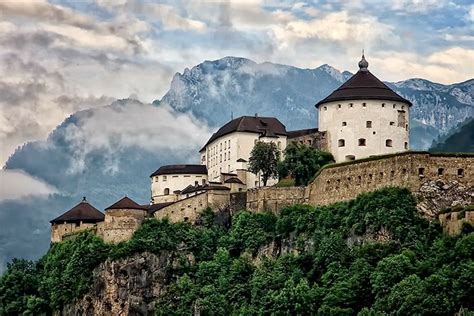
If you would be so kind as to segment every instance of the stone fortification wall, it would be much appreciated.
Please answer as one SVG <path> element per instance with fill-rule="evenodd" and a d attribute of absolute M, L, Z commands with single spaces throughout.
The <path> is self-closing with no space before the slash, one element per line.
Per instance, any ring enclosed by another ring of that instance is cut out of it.
<path fill-rule="evenodd" d="M 316 149 L 323 150 L 328 150 L 327 133 L 318 131 L 318 129 L 307 129 L 309 130 L 292 131 L 288 132 L 288 142 L 303 144 L 310 146 Z"/>
<path fill-rule="evenodd" d="M 247 193 L 247 209 L 257 212 L 268 211 L 279 213 L 280 210 L 285 207 L 296 204 L 302 204 L 307 203 L 307 195 L 305 187 L 262 187 L 248 190 Z"/>
<path fill-rule="evenodd" d="M 111 209 L 106 211 L 104 222 L 99 223 L 97 231 L 97 235 L 102 238 L 106 243 L 118 243 L 124 241 L 129 240 L 133 234 L 140 226 L 147 215 L 146 210 L 124 209 Z"/>
<path fill-rule="evenodd" d="M 161 219 L 168 218 L 171 222 L 188 221 L 194 223 L 198 219 L 200 212 L 209 207 L 216 212 L 228 208 L 230 200 L 229 191 L 225 190 L 210 190 L 179 201 L 163 208 L 154 213 L 154 218 Z"/>
<path fill-rule="evenodd" d="M 85 223 L 81 222 L 75 223 L 69 223 L 63 222 L 65 223 L 58 224 L 56 223 L 52 225 L 51 230 L 51 242 L 59 242 L 65 239 L 70 235 L 82 231 L 87 230 L 91 230 L 95 232 L 97 228 L 97 224 L 93 223 Z"/>
<path fill-rule="evenodd" d="M 474 155 L 454 155 L 432 154 L 421 152 L 407 152 L 403 153 L 369 158 L 347 163 L 335 164 L 322 169 L 309 186 L 309 203 L 313 205 L 323 205 L 355 198 L 358 194 L 372 191 L 389 186 L 398 186 L 405 187 L 416 193 L 428 198 L 436 198 L 436 205 L 427 202 L 426 206 L 442 208 L 448 207 L 452 204 L 472 204 L 473 194 L 468 194 L 474 184 Z M 427 188 L 432 181 L 436 181 L 443 187 L 457 187 L 459 192 L 467 193 L 467 197 L 454 194 L 448 195 L 442 193 L 433 197 Z M 448 200 L 444 199 L 449 196 Z"/>
<path fill-rule="evenodd" d="M 467 223 L 473 226 L 474 224 L 474 209 L 472 208 L 467 210 L 463 209 L 458 211 L 454 211 L 445 213 L 439 215 L 439 220 L 444 232 L 448 234 L 453 235 L 459 234 L 462 230 L 464 224 Z"/>

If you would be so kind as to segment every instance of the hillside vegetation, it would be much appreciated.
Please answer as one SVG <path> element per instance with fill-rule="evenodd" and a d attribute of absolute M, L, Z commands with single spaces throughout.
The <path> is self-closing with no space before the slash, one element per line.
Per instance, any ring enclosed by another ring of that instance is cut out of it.
<path fill-rule="evenodd" d="M 233 217 L 230 225 L 217 225 L 212 211 L 204 211 L 199 227 L 184 223 L 172 224 L 167 221 L 147 220 L 130 241 L 117 245 L 107 245 L 89 233 L 78 234 L 76 238 L 53 245 L 46 255 L 36 263 L 18 259 L 12 262 L 0 280 L 0 315 L 37 314 L 50 313 L 84 295 L 92 283 L 92 270 L 106 258 L 115 259 L 146 251 L 157 254 L 166 252 L 178 257 L 182 263 L 166 269 L 172 283 L 166 285 L 166 293 L 155 302 L 157 315 L 187 315 L 198 312 L 204 315 L 308 314 L 327 315 L 379 315 L 385 313 L 400 315 L 453 315 L 460 310 L 474 310 L 474 236 L 468 226 L 459 237 L 444 236 L 436 223 L 430 223 L 418 216 L 413 196 L 406 189 L 388 188 L 372 193 L 361 195 L 353 201 L 316 208 L 302 205 L 287 208 L 278 216 L 267 213 L 257 214 L 243 211 Z M 272 252 L 267 249 L 279 249 Z"/>

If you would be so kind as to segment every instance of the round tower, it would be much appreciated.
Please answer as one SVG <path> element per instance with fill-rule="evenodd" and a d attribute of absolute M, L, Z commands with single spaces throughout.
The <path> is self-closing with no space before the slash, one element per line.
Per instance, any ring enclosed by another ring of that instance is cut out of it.
<path fill-rule="evenodd" d="M 346 82 L 327 97 L 315 105 L 319 111 L 319 131 L 327 131 L 327 138 L 328 148 L 337 162 L 346 161 L 380 155 L 405 151 L 409 149 L 409 109 L 413 104 L 396 93 L 371 73 L 368 69 L 368 63 L 363 54 L 359 65 L 359 71 Z"/>

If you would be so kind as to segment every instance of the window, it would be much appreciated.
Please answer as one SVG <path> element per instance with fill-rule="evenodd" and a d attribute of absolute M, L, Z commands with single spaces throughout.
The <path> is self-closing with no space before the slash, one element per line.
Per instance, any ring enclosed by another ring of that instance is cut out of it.
<path fill-rule="evenodd" d="M 206 180 L 204 179 L 202 179 L 202 185 L 205 185 L 206 184 Z"/>
<path fill-rule="evenodd" d="M 406 123 L 407 125 L 406 118 L 406 112 L 404 111 L 400 111 L 399 109 L 398 114 L 398 127 L 401 127 L 406 128 Z"/>
<path fill-rule="evenodd" d="M 350 108 L 354 107 L 353 106 L 353 104 L 351 103 L 349 103 Z"/>
<path fill-rule="evenodd" d="M 355 156 L 353 155 L 346 155 L 345 158 L 346 161 L 350 161 L 355 160 Z"/>
<path fill-rule="evenodd" d="M 338 108 L 340 109 L 341 108 L 341 104 L 338 104 Z"/>
<path fill-rule="evenodd" d="M 281 149 L 281 143 L 279 140 L 277 143 L 277 148 L 280 149 Z"/>
<path fill-rule="evenodd" d="M 368 128 L 372 128 L 372 121 L 366 121 L 366 127 Z"/>
<path fill-rule="evenodd" d="M 345 140 L 343 139 L 339 139 L 338 142 L 338 147 L 344 147 L 345 145 Z"/>
<path fill-rule="evenodd" d="M 167 176 L 163 176 L 163 180 L 164 182 L 167 181 Z"/>
<path fill-rule="evenodd" d="M 361 138 L 361 139 L 358 140 L 358 145 L 361 146 L 366 146 L 366 139 Z"/>
<path fill-rule="evenodd" d="M 402 111 L 405 107 L 403 106 L 401 107 Z"/>
<path fill-rule="evenodd" d="M 326 111 L 327 110 L 327 106 L 324 106 L 324 110 Z"/>
<path fill-rule="evenodd" d="M 395 122 L 391 121 L 390 120 L 390 124 L 389 122 L 390 126 L 394 126 L 395 124 Z"/>
<path fill-rule="evenodd" d="M 362 103 L 362 106 L 365 108 L 366 107 L 366 103 Z"/>
<path fill-rule="evenodd" d="M 418 172 L 419 176 L 424 176 L 425 168 L 422 168 L 422 167 L 418 169 Z"/>
<path fill-rule="evenodd" d="M 199 182 L 200 181 L 195 181 L 195 186 L 198 186 Z"/>
<path fill-rule="evenodd" d="M 405 150 L 408 150 L 408 142 L 405 142 L 404 145 Z"/>
<path fill-rule="evenodd" d="M 219 162 L 222 162 L 222 154 L 220 154 L 220 158 Z"/>
<path fill-rule="evenodd" d="M 229 139 L 228 143 L 228 147 L 230 150 L 231 141 Z"/>
<path fill-rule="evenodd" d="M 393 179 L 395 175 L 395 171 L 393 170 L 391 170 L 390 174 L 390 178 L 392 178 Z"/>
<path fill-rule="evenodd" d="M 457 173 L 459 177 L 465 176 L 464 175 L 464 169 L 458 169 L 458 172 Z"/>
<path fill-rule="evenodd" d="M 385 103 L 382 103 L 382 108 L 386 107 L 385 106 Z"/>
<path fill-rule="evenodd" d="M 227 156 L 228 158 L 229 161 L 230 159 L 230 151 L 229 151 Z"/>
<path fill-rule="evenodd" d="M 442 176 L 444 173 L 444 168 L 438 168 L 438 176 Z"/>
<path fill-rule="evenodd" d="M 172 176 L 172 178 L 178 178 L 180 176 L 174 175 L 176 176 Z"/>
<path fill-rule="evenodd" d="M 395 109 L 396 108 L 396 104 L 393 104 L 393 108 Z"/>
<path fill-rule="evenodd" d="M 165 188 L 164 191 L 164 195 L 169 195 L 169 190 L 170 192 L 169 188 Z"/>
<path fill-rule="evenodd" d="M 392 140 L 391 139 L 387 139 L 386 142 L 386 147 L 392 147 Z"/>
<path fill-rule="evenodd" d="M 347 122 L 342 122 L 342 126 L 347 126 Z"/>
<path fill-rule="evenodd" d="M 226 160 L 227 155 L 225 151 L 224 153 L 224 161 L 226 161 Z"/>
<path fill-rule="evenodd" d="M 159 177 L 154 177 L 154 181 L 157 182 L 158 182 Z"/>

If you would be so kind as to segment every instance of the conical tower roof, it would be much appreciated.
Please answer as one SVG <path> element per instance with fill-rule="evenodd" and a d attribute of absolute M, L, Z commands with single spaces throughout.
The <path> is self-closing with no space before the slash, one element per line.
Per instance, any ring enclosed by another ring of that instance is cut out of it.
<path fill-rule="evenodd" d="M 387 100 L 399 102 L 404 102 L 410 106 L 413 104 L 409 101 L 400 96 L 375 76 L 368 70 L 368 63 L 365 59 L 365 55 L 362 55 L 362 59 L 359 63 L 359 71 L 337 89 L 324 99 L 317 103 L 315 106 L 318 107 L 322 104 L 330 102 L 354 100 Z"/>
<path fill-rule="evenodd" d="M 115 203 L 110 206 L 106 208 L 106 210 L 115 209 L 131 209 L 146 210 L 146 208 L 145 208 L 126 196 L 124 197 Z"/>
<path fill-rule="evenodd" d="M 93 223 L 100 222 L 104 220 L 104 214 L 94 207 L 87 201 L 85 196 L 82 201 L 68 211 L 56 218 L 49 222 L 53 224 L 55 223 L 72 222 L 79 222 L 81 221 L 87 223 Z"/>

